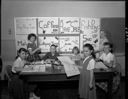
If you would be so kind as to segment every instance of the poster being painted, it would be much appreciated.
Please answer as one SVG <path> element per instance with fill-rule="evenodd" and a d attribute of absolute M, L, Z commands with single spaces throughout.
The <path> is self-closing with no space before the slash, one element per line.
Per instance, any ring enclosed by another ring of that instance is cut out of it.
<path fill-rule="evenodd" d="M 81 51 L 83 49 L 83 45 L 87 43 L 88 43 L 92 44 L 95 50 L 98 50 L 99 48 L 100 33 L 100 19 L 94 18 L 81 18 L 80 23 L 81 32 L 80 35 L 80 40 L 81 44 L 80 42 L 81 46 L 80 44 Z"/>
<path fill-rule="evenodd" d="M 59 37 L 60 48 L 60 52 L 71 52 L 73 48 L 73 47 L 77 46 L 79 49 L 79 36 L 63 36 Z"/>
<path fill-rule="evenodd" d="M 58 46 L 57 49 L 58 51 L 59 43 L 59 38 L 56 36 L 48 36 L 46 37 L 39 37 L 38 40 L 40 49 L 41 47 L 41 52 L 49 52 L 50 51 L 50 47 L 53 43 L 54 44 Z"/>
<path fill-rule="evenodd" d="M 58 34 L 59 30 L 58 17 L 42 17 L 38 18 L 38 34 Z"/>
<path fill-rule="evenodd" d="M 79 18 L 77 17 L 60 17 L 59 20 L 60 33 L 63 34 L 79 34 L 80 29 L 79 22 Z"/>

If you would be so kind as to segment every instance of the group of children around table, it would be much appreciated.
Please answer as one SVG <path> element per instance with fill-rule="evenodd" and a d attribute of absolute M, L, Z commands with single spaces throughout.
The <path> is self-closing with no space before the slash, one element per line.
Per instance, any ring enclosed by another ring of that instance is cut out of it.
<path fill-rule="evenodd" d="M 92 45 L 87 43 L 88 44 L 83 45 L 83 50 L 82 55 L 80 52 L 78 47 L 74 47 L 72 51 L 73 54 L 71 58 L 72 59 L 82 60 L 82 64 L 81 62 L 82 68 L 80 68 L 79 89 L 79 95 L 80 99 L 96 99 L 96 93 L 95 80 L 94 73 L 95 63 L 100 60 L 102 60 L 103 64 L 109 68 L 111 68 L 115 67 L 115 57 L 113 53 L 111 52 L 112 50 L 112 44 L 107 41 L 107 42 L 102 43 L 103 48 L 102 49 L 98 52 L 95 52 L 93 47 Z M 17 76 L 16 80 L 20 80 L 18 73 L 21 72 L 25 65 L 25 64 L 29 64 L 27 63 L 38 60 L 42 60 L 49 61 L 58 60 L 59 53 L 56 50 L 56 45 L 54 45 L 54 44 L 50 46 L 50 52 L 46 53 L 46 55 L 42 57 L 38 55 L 41 53 L 41 49 L 37 47 L 36 42 L 35 44 L 36 39 L 36 35 L 34 34 L 29 34 L 28 37 L 29 42 L 27 46 L 27 49 L 23 48 L 20 48 L 18 52 L 18 56 L 14 62 L 13 66 L 12 67 L 12 73 L 16 76 Z M 24 87 L 20 88 L 22 89 L 18 91 L 15 87 L 15 88 L 17 91 L 14 95 L 14 99 L 28 99 L 29 95 L 30 94 L 25 95 L 24 93 L 25 93 Z M 33 93 L 33 96 L 29 99 L 41 99 Z M 98 57 L 96 57 L 96 54 L 98 53 L 100 52 L 101 55 Z M 23 84 L 22 80 L 19 84 L 22 86 Z M 22 92 L 22 96 L 20 95 L 19 97 L 18 92 L 21 94 Z M 101 53 L 102 51 L 102 55 Z M 24 97 L 25 96 L 27 97 Z"/>

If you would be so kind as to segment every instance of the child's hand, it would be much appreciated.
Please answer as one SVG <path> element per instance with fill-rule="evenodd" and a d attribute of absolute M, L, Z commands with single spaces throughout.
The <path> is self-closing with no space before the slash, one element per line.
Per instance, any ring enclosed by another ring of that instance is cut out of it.
<path fill-rule="evenodd" d="M 91 91 L 93 88 L 93 87 L 92 83 L 89 83 L 89 87 Z"/>
<path fill-rule="evenodd" d="M 37 48 L 37 50 L 41 50 L 41 48 Z"/>

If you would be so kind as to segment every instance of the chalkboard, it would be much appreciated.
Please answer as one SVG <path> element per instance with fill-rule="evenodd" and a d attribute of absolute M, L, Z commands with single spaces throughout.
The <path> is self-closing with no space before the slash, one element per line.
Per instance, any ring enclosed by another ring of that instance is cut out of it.
<path fill-rule="evenodd" d="M 125 53 L 125 18 L 102 18 L 101 21 L 101 29 L 105 31 L 107 35 L 107 37 L 109 40 L 109 41 L 113 43 L 114 47 L 114 52 L 117 53 Z"/>

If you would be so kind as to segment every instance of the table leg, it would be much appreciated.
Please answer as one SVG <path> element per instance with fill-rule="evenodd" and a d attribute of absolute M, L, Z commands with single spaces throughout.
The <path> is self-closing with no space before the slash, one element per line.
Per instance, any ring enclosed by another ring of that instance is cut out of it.
<path fill-rule="evenodd" d="M 108 99 L 112 99 L 112 88 L 113 78 L 112 76 L 110 80 L 109 78 L 108 85 L 108 94 L 107 92 L 108 96 Z"/>

